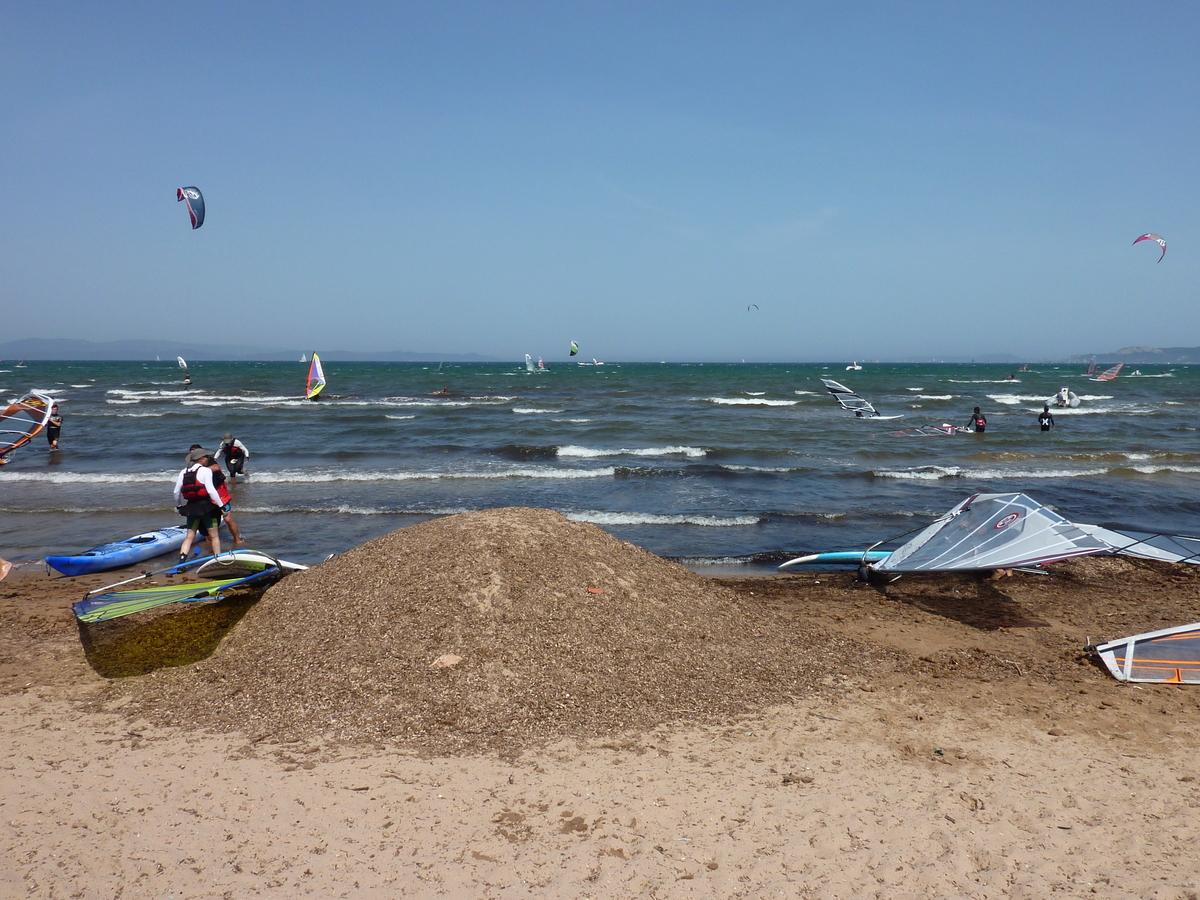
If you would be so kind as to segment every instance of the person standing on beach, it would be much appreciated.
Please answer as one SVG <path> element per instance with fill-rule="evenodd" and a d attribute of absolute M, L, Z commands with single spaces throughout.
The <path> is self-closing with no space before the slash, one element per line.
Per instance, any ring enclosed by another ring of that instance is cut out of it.
<path fill-rule="evenodd" d="M 1048 431 L 1055 427 L 1054 419 L 1049 409 L 1049 403 L 1045 401 L 1043 410 L 1037 417 L 1038 423 L 1042 432 Z"/>
<path fill-rule="evenodd" d="M 227 432 L 223 436 L 222 441 L 216 454 L 216 460 L 220 460 L 223 455 L 231 482 L 240 474 L 245 474 L 244 467 L 251 451 L 239 440 L 235 439 L 232 433 Z"/>
<path fill-rule="evenodd" d="M 987 419 L 981 412 L 980 407 L 976 406 L 970 419 L 967 424 L 967 428 L 977 433 L 984 433 L 986 428 Z"/>
<path fill-rule="evenodd" d="M 51 413 L 46 426 L 46 434 L 50 450 L 57 450 L 60 432 L 62 427 L 63 419 L 60 413 L 58 404 L 54 403 L 51 408 Z"/>
<path fill-rule="evenodd" d="M 227 526 L 234 541 L 234 547 L 240 547 L 242 543 L 237 525 L 232 516 L 231 507 L 232 497 L 226 483 L 226 477 L 219 464 L 214 458 L 208 466 L 212 473 L 213 482 L 220 499 L 224 501 L 220 511 L 221 519 Z"/>
<path fill-rule="evenodd" d="M 197 533 L 202 531 L 206 536 L 214 556 L 220 553 L 220 538 L 219 534 L 220 510 L 223 504 L 213 482 L 212 472 L 208 467 L 213 455 L 202 447 L 190 451 L 186 458 L 186 465 L 175 481 L 174 496 L 177 511 L 187 519 L 187 531 L 180 553 L 180 563 L 187 560 Z"/>

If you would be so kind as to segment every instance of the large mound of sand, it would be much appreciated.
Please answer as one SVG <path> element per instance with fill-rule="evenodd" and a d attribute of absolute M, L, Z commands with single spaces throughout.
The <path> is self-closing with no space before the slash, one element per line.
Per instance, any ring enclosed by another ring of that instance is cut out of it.
<path fill-rule="evenodd" d="M 597 529 L 546 510 L 511 508 L 453 516 L 398 530 L 280 583 L 268 592 L 208 661 L 142 678 L 136 692 L 142 712 L 164 723 L 243 731 L 255 738 L 401 744 L 440 754 L 492 749 L 510 753 L 543 741 L 569 736 L 592 737 L 671 721 L 720 722 L 816 689 L 839 668 L 861 671 L 885 657 L 798 621 Z"/>

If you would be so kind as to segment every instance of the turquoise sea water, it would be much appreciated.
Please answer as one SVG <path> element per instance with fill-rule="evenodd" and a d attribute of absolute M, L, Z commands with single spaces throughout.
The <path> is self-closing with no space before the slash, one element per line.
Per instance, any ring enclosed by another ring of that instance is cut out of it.
<path fill-rule="evenodd" d="M 446 514 L 510 505 L 553 508 L 663 555 L 722 565 L 771 563 L 801 552 L 858 548 L 915 527 L 974 492 L 1022 490 L 1073 520 L 1200 534 L 1200 433 L 1196 419 L 1200 371 L 1186 367 L 1125 372 L 1111 383 L 1090 382 L 1080 367 L 1036 366 L 1029 373 L 992 365 L 865 364 L 861 372 L 830 364 L 554 364 L 545 373 L 527 374 L 523 363 L 326 363 L 329 385 L 321 402 L 302 400 L 306 364 L 193 362 L 190 391 L 174 362 L 32 362 L 22 369 L 0 362 L 0 398 L 7 400 L 33 388 L 58 398 L 65 418 L 60 452 L 49 453 L 41 436 L 0 469 L 0 556 L 17 561 L 68 553 L 179 521 L 171 501 L 171 485 L 192 442 L 214 449 L 227 430 L 251 448 L 250 479 L 234 487 L 234 508 L 248 545 L 301 561 L 314 561 L 405 525 Z M 857 419 L 839 409 L 819 378 L 831 376 L 861 393 L 892 421 Z M 965 423 L 977 404 L 989 417 L 986 434 L 912 437 L 895 433 L 921 424 Z M 1077 409 L 1055 410 L 1058 428 L 1042 434 L 1034 421 L 1043 400 L 1065 385 L 1082 398 Z"/>

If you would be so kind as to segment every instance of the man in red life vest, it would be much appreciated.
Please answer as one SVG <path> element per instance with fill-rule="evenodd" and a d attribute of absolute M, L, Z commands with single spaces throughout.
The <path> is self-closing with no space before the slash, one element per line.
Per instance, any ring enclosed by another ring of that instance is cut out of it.
<path fill-rule="evenodd" d="M 200 447 L 189 452 L 186 458 L 187 465 L 180 473 L 175 482 L 174 495 L 177 511 L 187 519 L 187 533 L 181 549 L 180 562 L 186 561 L 198 531 L 202 532 L 207 536 L 213 555 L 220 554 L 220 538 L 218 528 L 220 521 L 220 511 L 223 504 L 213 482 L 212 473 L 208 467 L 213 455 Z"/>

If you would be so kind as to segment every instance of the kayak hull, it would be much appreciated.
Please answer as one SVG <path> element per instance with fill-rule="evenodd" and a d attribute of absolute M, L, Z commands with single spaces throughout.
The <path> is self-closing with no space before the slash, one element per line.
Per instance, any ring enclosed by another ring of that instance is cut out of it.
<path fill-rule="evenodd" d="M 173 526 L 133 536 L 128 539 L 99 546 L 79 555 L 46 557 L 46 564 L 65 575 L 74 577 L 132 565 L 160 555 L 180 549 L 186 535 L 186 528 Z"/>

